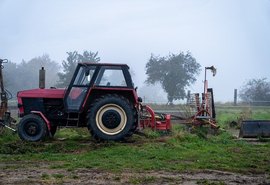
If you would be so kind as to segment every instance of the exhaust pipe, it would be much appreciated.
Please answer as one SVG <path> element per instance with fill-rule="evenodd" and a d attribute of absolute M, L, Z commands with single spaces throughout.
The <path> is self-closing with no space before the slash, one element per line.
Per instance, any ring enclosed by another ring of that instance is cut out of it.
<path fill-rule="evenodd" d="M 39 88 L 41 89 L 45 89 L 45 72 L 46 72 L 43 66 L 39 71 Z"/>

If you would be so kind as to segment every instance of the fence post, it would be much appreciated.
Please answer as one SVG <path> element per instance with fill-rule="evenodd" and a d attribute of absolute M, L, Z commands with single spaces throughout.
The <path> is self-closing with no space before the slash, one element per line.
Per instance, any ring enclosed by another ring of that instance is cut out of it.
<path fill-rule="evenodd" d="M 237 89 L 234 89 L 234 106 L 238 105 L 237 104 Z"/>
<path fill-rule="evenodd" d="M 189 89 L 187 92 L 187 100 L 186 104 L 190 104 L 191 98 L 191 91 Z"/>

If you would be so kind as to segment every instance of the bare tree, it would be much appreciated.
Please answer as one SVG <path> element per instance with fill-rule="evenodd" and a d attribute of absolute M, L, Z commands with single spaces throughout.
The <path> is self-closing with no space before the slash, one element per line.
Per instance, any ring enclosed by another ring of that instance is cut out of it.
<path fill-rule="evenodd" d="M 240 90 L 239 96 L 243 101 L 248 102 L 255 102 L 270 101 L 270 82 L 267 81 L 267 78 L 263 78 L 259 79 L 251 79 L 244 84 Z"/>

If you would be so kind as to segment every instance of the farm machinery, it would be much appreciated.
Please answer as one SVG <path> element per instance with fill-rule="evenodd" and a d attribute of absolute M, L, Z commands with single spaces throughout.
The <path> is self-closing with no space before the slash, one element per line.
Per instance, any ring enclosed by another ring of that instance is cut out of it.
<path fill-rule="evenodd" d="M 20 120 L 17 131 L 21 139 L 27 141 L 38 141 L 54 135 L 58 127 L 87 127 L 93 137 L 99 140 L 121 140 L 131 136 L 136 131 L 148 127 L 159 130 L 167 131 L 171 129 L 170 115 L 162 114 L 157 114 L 148 106 L 142 105 L 142 99 L 138 96 L 133 84 L 129 71 L 129 67 L 125 64 L 80 63 L 79 62 L 70 83 L 67 89 L 59 89 L 53 88 L 45 89 L 44 84 L 38 89 L 20 91 L 17 95 Z"/>
<path fill-rule="evenodd" d="M 67 89 L 57 89 L 55 88 L 45 89 L 44 81 L 45 77 L 40 76 L 40 89 L 27 90 L 18 92 L 18 100 L 19 116 L 22 118 L 18 125 L 18 134 L 22 140 L 31 141 L 38 141 L 55 134 L 57 127 L 87 127 L 94 138 L 102 140 L 121 140 L 130 136 L 137 131 L 149 127 L 155 130 L 162 131 L 171 131 L 171 115 L 162 113 L 156 113 L 150 106 L 142 104 L 142 99 L 138 96 L 133 84 L 129 71 L 129 67 L 125 64 L 80 63 L 79 62 L 72 79 Z M 216 70 L 213 66 L 205 69 L 205 77 L 203 98 L 200 104 L 199 95 L 195 93 L 195 98 L 197 113 L 191 117 L 193 127 L 208 124 L 213 128 L 218 128 L 216 125 L 213 98 L 213 90 L 208 88 L 208 84 L 206 78 L 206 70 L 210 70 L 215 74 Z M 46 74 L 42 70 L 40 74 Z"/>
<path fill-rule="evenodd" d="M 40 70 L 40 87 L 37 89 L 25 90 L 17 93 L 18 105 L 18 114 L 21 119 L 17 125 L 15 125 L 16 120 L 12 118 L 8 108 L 8 93 L 4 87 L 2 71 L 3 65 L 7 60 L 0 59 L 0 94 L 1 98 L 0 117 L 0 131 L 6 128 L 18 133 L 19 137 L 23 140 L 28 141 L 38 141 L 43 140 L 47 137 L 53 137 L 56 132 L 58 127 L 87 127 L 93 137 L 99 140 L 122 140 L 131 136 L 136 132 L 149 127 L 155 130 L 167 132 L 171 130 L 171 120 L 176 119 L 180 122 L 193 127 L 207 125 L 216 130 L 219 128 L 216 123 L 216 118 L 214 102 L 213 89 L 208 88 L 208 82 L 206 78 L 206 74 L 209 69 L 215 76 L 216 70 L 213 66 L 209 67 L 205 67 L 204 91 L 201 98 L 197 92 L 188 98 L 188 106 L 194 109 L 191 116 L 187 117 L 181 117 L 169 114 L 155 112 L 150 106 L 142 104 L 142 100 L 137 94 L 137 90 L 134 86 L 129 71 L 129 67 L 125 64 L 85 63 L 78 63 L 77 67 L 70 83 L 66 89 L 58 89 L 53 87 L 45 89 L 45 69 Z M 240 137 L 246 137 L 269 136 L 269 121 L 243 121 L 240 133 Z"/>
<path fill-rule="evenodd" d="M 41 68 L 39 77 L 40 87 L 37 89 L 26 90 L 18 92 L 17 96 L 20 121 L 17 127 L 18 134 L 21 139 L 27 141 L 36 141 L 43 140 L 47 137 L 52 137 L 56 132 L 58 127 L 87 127 L 93 137 L 99 140 L 121 140 L 133 135 L 133 133 L 148 127 L 160 131 L 171 131 L 171 115 L 162 113 L 156 113 L 150 106 L 142 104 L 142 99 L 138 96 L 133 84 L 129 71 L 129 67 L 125 64 L 80 63 L 79 62 L 70 83 L 66 89 L 59 89 L 52 87 L 48 89 L 45 88 L 45 70 Z M 195 94 L 195 98 L 197 113 L 191 117 L 192 123 L 195 126 L 207 124 L 211 125 L 211 127 L 216 128 L 212 89 L 208 89 L 205 70 L 204 95 L 200 104 L 199 95 Z M 9 128 L 7 122 L 2 121 L 2 125 Z M 212 65 L 209 69 L 215 73 L 215 69 Z M 209 101 L 211 96 L 211 104 Z"/>
<path fill-rule="evenodd" d="M 200 94 L 196 93 L 191 96 L 189 96 L 187 104 L 192 108 L 195 109 L 195 114 L 188 118 L 185 119 L 193 126 L 211 125 L 209 126 L 213 129 L 217 129 L 219 128 L 216 123 L 216 116 L 214 100 L 213 90 L 212 88 L 208 88 L 207 71 L 210 70 L 215 77 L 216 73 L 216 68 L 213 66 L 209 67 L 205 67 L 204 89 L 204 91 L 200 100 Z"/>
<path fill-rule="evenodd" d="M 136 89 L 133 84 L 131 76 L 129 72 L 129 67 L 125 64 L 84 63 L 78 63 L 77 67 L 70 83 L 66 89 L 59 89 L 52 87 L 48 89 L 45 88 L 45 71 L 43 67 L 40 71 L 39 89 L 34 89 L 21 91 L 17 93 L 18 103 L 18 115 L 21 118 L 17 126 L 17 131 L 20 138 L 26 141 L 36 141 L 43 140 L 47 137 L 52 137 L 56 132 L 58 127 L 87 127 L 93 137 L 99 140 L 121 140 L 133 135 L 133 133 L 149 127 L 155 130 L 162 131 L 171 131 L 171 119 L 172 115 L 161 113 L 156 113 L 150 106 L 142 104 L 142 99 L 138 97 Z M 186 123 L 191 121 L 192 126 L 199 126 L 207 124 L 214 128 L 218 128 L 215 121 L 215 116 L 213 96 L 213 90 L 208 88 L 208 83 L 206 79 L 206 71 L 211 70 L 215 76 L 216 70 L 213 66 L 205 68 L 204 92 L 200 103 L 199 94 L 194 94 L 194 98 L 196 113 L 192 116 L 186 119 Z M 3 110 L 1 124 L 3 126 L 15 130 L 9 126 L 11 121 L 15 121 L 8 112 Z M 2 81 L 1 92 L 1 107 L 7 108 L 7 101 Z"/>
<path fill-rule="evenodd" d="M 6 63 L 7 63 L 8 60 L 6 59 L 0 59 L 0 97 L 1 101 L 0 108 L 0 129 L 1 133 L 2 131 L 5 127 L 10 129 L 14 131 L 16 130 L 10 126 L 15 123 L 16 123 L 16 120 L 11 117 L 11 113 L 8 110 L 8 95 L 10 94 L 4 87 L 3 76 L 2 69 L 4 68 L 3 64 Z"/>

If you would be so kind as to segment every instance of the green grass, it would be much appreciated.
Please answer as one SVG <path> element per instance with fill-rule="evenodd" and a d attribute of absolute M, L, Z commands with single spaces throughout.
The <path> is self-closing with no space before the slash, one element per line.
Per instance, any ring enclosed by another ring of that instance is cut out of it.
<path fill-rule="evenodd" d="M 51 168 L 73 170 L 80 168 L 90 168 L 113 171 L 116 172 L 124 170 L 143 171 L 152 170 L 191 171 L 203 169 L 211 169 L 237 172 L 270 173 L 270 157 L 269 143 L 255 145 L 242 141 L 235 141 L 229 134 L 225 132 L 218 136 L 209 136 L 206 140 L 195 135 L 185 132 L 183 128 L 175 126 L 174 133 L 170 136 L 162 136 L 165 138 L 147 138 L 139 136 L 134 136 L 135 142 L 129 143 L 107 142 L 101 143 L 97 143 L 88 138 L 88 139 L 72 141 L 72 136 L 69 140 L 61 141 L 48 141 L 44 143 L 25 143 L 18 140 L 12 141 L 5 143 L 1 143 L 0 152 L 0 162 L 6 162 L 11 160 L 18 161 L 26 161 L 48 163 Z M 66 128 L 65 133 L 70 132 Z"/>
<path fill-rule="evenodd" d="M 82 168 L 105 170 L 112 172 L 119 172 L 127 170 L 132 171 L 165 170 L 163 171 L 194 171 L 207 169 L 246 173 L 266 173 L 270 174 L 270 142 L 262 142 L 258 144 L 254 144 L 243 141 L 235 140 L 226 130 L 218 135 L 207 135 L 207 137 L 200 137 L 197 131 L 195 134 L 188 133 L 185 128 L 179 125 L 174 125 L 171 135 L 163 135 L 160 133 L 149 130 L 145 132 L 146 136 L 141 136 L 135 135 L 127 142 L 97 142 L 91 139 L 86 129 L 62 129 L 56 133 L 56 139 L 51 139 L 44 142 L 28 143 L 21 141 L 18 137 L 7 130 L 0 138 L 0 163 L 14 164 L 10 166 L 7 165 L 6 168 L 23 168 L 30 165 L 46 164 L 49 168 L 56 169 L 64 169 L 71 171 Z M 225 114 L 221 111 L 218 118 L 225 127 L 227 120 L 241 115 L 242 110 L 225 110 Z M 150 182 L 154 181 L 153 177 L 148 177 L 145 179 L 136 178 L 131 180 L 133 184 L 140 184 L 144 182 Z M 258 118 L 269 119 L 266 116 L 268 110 L 256 110 L 256 115 Z M 42 174 L 42 178 L 46 179 L 50 178 L 59 179 L 63 178 L 61 173 L 50 177 L 46 174 Z M 255 112 L 252 109 L 252 118 Z"/>
<path fill-rule="evenodd" d="M 270 120 L 270 107 L 234 107 L 230 106 L 232 107 L 218 107 L 216 108 L 217 116 L 217 121 L 221 127 L 228 128 L 231 122 L 234 121 L 240 125 L 241 123 L 241 121 L 250 119 L 259 120 Z"/>

